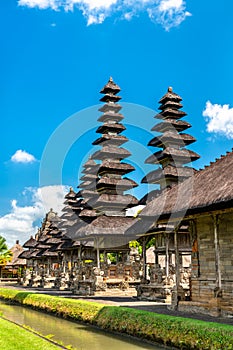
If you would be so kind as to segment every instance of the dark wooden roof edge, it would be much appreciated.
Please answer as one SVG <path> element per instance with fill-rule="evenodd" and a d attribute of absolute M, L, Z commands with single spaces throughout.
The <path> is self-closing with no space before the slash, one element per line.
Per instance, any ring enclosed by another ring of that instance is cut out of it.
<path fill-rule="evenodd" d="M 223 213 L 221 212 L 233 211 L 233 199 L 230 200 L 225 202 L 218 202 L 207 205 L 204 205 L 193 208 L 187 209 L 187 210 L 184 217 L 184 210 L 178 211 L 174 213 L 172 213 L 172 217 L 171 219 L 171 214 L 170 212 L 164 213 L 158 216 L 158 215 L 153 218 L 154 221 L 157 221 L 157 223 L 164 223 L 168 221 L 171 222 L 176 222 L 184 219 L 185 221 L 190 220 L 203 214 L 209 215 L 218 214 Z M 147 220 L 148 217 L 140 214 L 140 217 Z"/>

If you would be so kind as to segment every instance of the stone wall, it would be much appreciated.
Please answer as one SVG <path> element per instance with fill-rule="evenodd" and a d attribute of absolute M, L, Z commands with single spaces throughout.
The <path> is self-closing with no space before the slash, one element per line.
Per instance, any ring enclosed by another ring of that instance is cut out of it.
<path fill-rule="evenodd" d="M 216 258 L 214 232 L 214 221 L 212 215 L 199 217 L 196 221 L 197 246 L 197 251 L 193 252 L 193 268 L 195 272 L 192 274 L 191 285 L 191 302 L 179 302 L 179 309 L 194 312 L 208 313 L 214 316 L 229 316 L 233 315 L 233 213 L 226 213 L 219 216 L 218 229 L 220 265 L 220 285 L 217 280 L 218 276 L 216 265 Z M 197 263 L 199 266 L 199 270 L 197 274 Z"/>

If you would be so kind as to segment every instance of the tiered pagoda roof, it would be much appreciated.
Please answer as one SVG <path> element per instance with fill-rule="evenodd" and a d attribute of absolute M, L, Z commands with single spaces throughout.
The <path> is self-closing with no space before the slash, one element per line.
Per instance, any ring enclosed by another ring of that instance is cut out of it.
<path fill-rule="evenodd" d="M 197 140 L 189 134 L 182 132 L 192 126 L 185 121 L 181 120 L 187 114 L 180 109 L 183 107 L 181 103 L 182 99 L 178 94 L 174 93 L 171 87 L 169 87 L 167 93 L 159 100 L 161 112 L 154 117 L 162 121 L 154 126 L 151 130 L 161 133 L 161 134 L 153 138 L 148 144 L 149 146 L 162 148 L 161 150 L 154 153 L 146 159 L 145 163 L 162 165 L 160 166 L 162 167 L 152 171 L 142 179 L 142 183 L 159 184 L 161 189 L 167 188 L 192 176 L 195 170 L 191 167 L 185 165 L 198 159 L 199 155 L 196 153 L 185 148 Z"/>
<path fill-rule="evenodd" d="M 119 113 L 121 107 L 118 103 L 121 97 L 117 95 L 120 91 L 120 87 L 110 78 L 108 82 L 100 92 L 105 95 L 99 100 L 106 103 L 98 110 L 104 114 L 97 120 L 104 123 L 95 131 L 102 136 L 92 143 L 101 146 L 101 149 L 97 151 L 92 155 L 91 159 L 100 162 L 98 170 L 98 180 L 96 184 L 96 188 L 99 195 L 96 199 L 90 202 L 94 208 L 108 216 L 124 216 L 124 210 L 138 204 L 137 198 L 129 194 L 125 194 L 123 193 L 137 186 L 137 185 L 133 180 L 121 177 L 134 170 L 134 166 L 122 161 L 131 155 L 124 147 L 119 147 L 129 140 L 124 136 L 120 135 L 125 129 L 124 125 L 120 123 L 123 119 L 123 115 Z"/>
<path fill-rule="evenodd" d="M 43 257 L 57 257 L 58 255 L 57 247 L 61 243 L 62 237 L 62 233 L 57 227 L 60 219 L 55 212 L 51 209 L 46 215 L 42 223 L 41 227 L 36 234 L 35 239 L 31 236 L 29 240 L 24 243 L 23 247 L 28 249 L 19 256 L 26 259 L 40 259 Z"/>
<path fill-rule="evenodd" d="M 79 190 L 76 194 L 71 187 L 69 193 L 65 197 L 65 207 L 62 209 L 63 213 L 61 217 L 62 221 L 59 226 L 60 229 L 62 229 L 66 236 L 70 239 L 76 238 L 76 232 L 83 226 L 85 226 L 93 221 L 97 216 L 96 212 L 88 202 L 95 201 L 98 196 L 98 192 L 96 190 L 96 186 L 98 166 L 93 160 L 89 159 L 83 166 L 82 175 L 80 179 L 81 181 L 78 187 Z M 72 245 L 70 241 L 70 248 Z M 68 243 L 66 242 L 65 247 Z"/>

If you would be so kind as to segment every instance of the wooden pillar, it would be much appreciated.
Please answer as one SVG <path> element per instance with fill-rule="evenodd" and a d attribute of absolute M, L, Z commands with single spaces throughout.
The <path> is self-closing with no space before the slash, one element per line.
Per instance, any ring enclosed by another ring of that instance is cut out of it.
<path fill-rule="evenodd" d="M 80 262 L 81 258 L 82 246 L 82 245 L 81 243 L 80 246 L 78 248 L 78 259 Z"/>
<path fill-rule="evenodd" d="M 173 292 L 172 301 L 172 309 L 176 310 L 178 308 L 178 304 L 179 300 L 178 295 L 180 280 L 180 261 L 179 256 L 178 237 L 178 226 L 174 231 L 174 239 L 175 257 L 175 277 L 176 281 Z"/>
<path fill-rule="evenodd" d="M 192 246 L 192 252 L 191 256 L 192 260 L 191 263 L 192 269 L 191 274 L 192 278 L 196 278 L 199 277 L 200 273 L 199 258 L 198 243 L 196 226 L 196 222 L 193 220 L 190 221 L 189 229 L 191 238 Z"/>
<path fill-rule="evenodd" d="M 52 259 L 48 258 L 47 263 L 48 264 L 47 267 L 47 274 L 49 277 L 50 273 L 50 270 L 51 260 Z"/>
<path fill-rule="evenodd" d="M 100 239 L 96 238 L 96 247 L 97 261 L 97 268 L 100 268 L 100 257 L 99 244 L 99 240 Z"/>
<path fill-rule="evenodd" d="M 64 252 L 63 257 L 63 262 L 62 260 L 63 266 L 63 273 L 66 273 L 66 263 L 67 257 L 66 252 Z"/>
<path fill-rule="evenodd" d="M 154 251 L 155 257 L 155 264 L 157 265 L 159 261 L 159 259 L 157 251 Z"/>
<path fill-rule="evenodd" d="M 165 260 L 166 258 L 165 262 L 166 276 L 167 278 L 169 275 L 169 259 L 170 261 L 169 256 L 169 243 L 170 237 L 168 233 L 167 232 L 165 237 L 166 243 L 166 255 Z"/>
<path fill-rule="evenodd" d="M 219 296 L 219 294 L 221 291 L 222 283 L 221 278 L 221 274 L 220 255 L 219 236 L 219 215 L 215 215 L 213 216 L 214 230 L 214 236 L 215 254 L 215 262 L 216 280 L 216 296 Z"/>
<path fill-rule="evenodd" d="M 72 250 L 71 249 L 70 260 L 70 270 L 71 274 L 73 270 L 73 255 L 74 251 Z"/>
<path fill-rule="evenodd" d="M 146 256 L 146 240 L 147 242 L 145 235 L 142 240 L 142 249 L 143 265 L 143 279 L 146 283 L 147 277 L 147 271 Z"/>

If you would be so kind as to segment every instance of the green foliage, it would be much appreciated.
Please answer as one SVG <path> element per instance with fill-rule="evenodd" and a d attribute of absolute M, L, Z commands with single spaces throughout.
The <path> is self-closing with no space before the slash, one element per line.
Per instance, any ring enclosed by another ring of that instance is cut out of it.
<path fill-rule="evenodd" d="M 151 247 L 156 245 L 156 238 L 154 237 L 152 238 L 148 241 L 146 245 L 146 249 L 150 248 Z"/>
<path fill-rule="evenodd" d="M 136 240 L 131 241 L 129 242 L 129 246 L 133 248 L 137 248 L 138 250 L 139 255 L 142 255 L 142 245 Z"/>
<path fill-rule="evenodd" d="M 117 254 L 115 253 L 107 253 L 107 259 L 109 259 L 111 263 L 116 263 L 117 259 Z"/>
<path fill-rule="evenodd" d="M 165 315 L 160 315 L 155 313 L 128 308 L 109 306 L 101 304 L 52 296 L 22 292 L 15 290 L 0 288 L 0 297 L 18 302 L 24 305 L 32 306 L 32 307 L 54 313 L 63 317 L 96 325 L 102 328 L 110 331 L 119 332 L 144 339 L 180 349 L 203 350 L 233 350 L 233 327 L 226 325 L 211 322 L 211 323 L 190 319 Z"/>
<path fill-rule="evenodd" d="M 12 255 L 12 253 L 8 248 L 6 244 L 6 240 L 1 235 L 0 238 L 0 265 L 1 267 L 6 265 L 7 263 L 7 262 L 11 261 Z"/>

